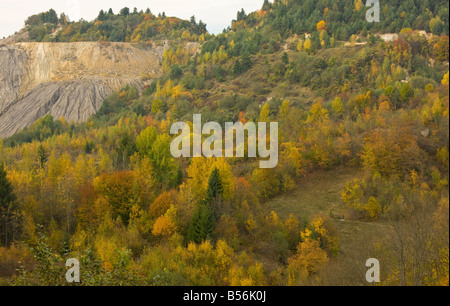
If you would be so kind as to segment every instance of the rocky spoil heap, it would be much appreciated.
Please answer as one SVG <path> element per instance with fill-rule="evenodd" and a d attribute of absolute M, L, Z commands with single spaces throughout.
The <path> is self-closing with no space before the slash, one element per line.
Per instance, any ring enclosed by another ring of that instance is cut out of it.
<path fill-rule="evenodd" d="M 121 43 L 76 42 L 78 43 L 22 43 L 0 46 L 0 138 L 10 136 L 33 123 L 42 116 L 50 114 L 55 118 L 63 117 L 69 122 L 82 122 L 97 112 L 106 96 L 128 84 L 141 87 L 144 83 L 141 76 L 154 77 L 160 74 L 162 55 L 168 44 L 158 47 L 139 47 L 131 44 Z"/>

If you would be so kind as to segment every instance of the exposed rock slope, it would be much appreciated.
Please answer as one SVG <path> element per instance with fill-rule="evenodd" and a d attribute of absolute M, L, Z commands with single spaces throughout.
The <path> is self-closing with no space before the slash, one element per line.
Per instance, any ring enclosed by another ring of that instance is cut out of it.
<path fill-rule="evenodd" d="M 162 55 L 166 46 L 139 48 L 131 44 L 119 43 L 76 42 L 78 43 L 22 43 L 0 46 L 0 137 L 7 137 L 28 126 L 44 115 L 50 114 L 57 118 L 63 117 L 70 122 L 80 122 L 84 121 L 98 110 L 106 96 L 127 84 L 142 86 L 142 75 L 151 76 L 157 76 L 160 72 Z"/>

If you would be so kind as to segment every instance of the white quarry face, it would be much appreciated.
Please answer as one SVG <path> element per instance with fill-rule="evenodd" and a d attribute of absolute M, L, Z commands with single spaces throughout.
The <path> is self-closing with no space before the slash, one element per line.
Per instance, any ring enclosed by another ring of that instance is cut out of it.
<path fill-rule="evenodd" d="M 130 44 L 120 43 L 78 42 L 74 43 L 19 43 L 0 46 L 0 137 L 8 137 L 30 125 L 43 116 L 50 114 L 55 118 L 64 117 L 67 122 L 83 122 L 98 111 L 104 99 L 113 92 L 128 84 L 140 88 L 145 85 L 142 79 L 142 74 L 158 76 L 161 71 L 161 61 L 164 50 L 169 46 L 139 48 Z"/>

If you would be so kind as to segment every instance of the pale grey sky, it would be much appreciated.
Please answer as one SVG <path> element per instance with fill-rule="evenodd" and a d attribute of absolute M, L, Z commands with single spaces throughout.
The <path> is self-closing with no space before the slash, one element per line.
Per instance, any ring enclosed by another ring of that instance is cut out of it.
<path fill-rule="evenodd" d="M 263 4 L 263 0 L 159 0 L 136 0 L 132 1 L 122 0 L 35 0 L 31 1 L 19 0 L 0 0 L 0 38 L 6 37 L 18 31 L 23 27 L 25 19 L 29 16 L 42 12 L 47 11 L 52 8 L 59 14 L 63 12 L 69 15 L 72 20 L 82 18 L 89 21 L 95 19 L 101 9 L 106 10 L 112 8 L 114 13 L 118 13 L 121 8 L 128 7 L 132 10 L 135 6 L 140 10 L 145 10 L 148 6 L 154 15 L 164 11 L 167 16 L 174 16 L 185 19 L 189 19 L 192 15 L 196 15 L 197 21 L 201 19 L 207 24 L 209 32 L 217 34 L 231 24 L 231 20 L 236 18 L 236 12 L 242 8 L 247 12 L 251 12 L 261 8 Z"/>

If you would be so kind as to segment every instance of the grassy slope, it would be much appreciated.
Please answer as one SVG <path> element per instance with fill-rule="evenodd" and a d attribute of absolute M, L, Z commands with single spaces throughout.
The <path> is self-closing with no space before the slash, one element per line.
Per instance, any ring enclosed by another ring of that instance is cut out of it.
<path fill-rule="evenodd" d="M 341 199 L 341 193 L 347 182 L 357 178 L 361 178 L 363 174 L 363 170 L 356 168 L 344 167 L 340 167 L 329 171 L 319 171 L 306 175 L 298 184 L 296 188 L 292 191 L 274 199 L 266 203 L 268 209 L 274 211 L 281 217 L 288 217 L 291 213 L 300 221 L 308 221 L 313 217 L 319 215 L 327 216 L 334 215 L 332 219 L 338 234 L 339 239 L 340 251 L 344 254 L 358 246 L 366 237 L 370 237 L 384 227 L 383 222 L 367 222 L 351 220 L 345 204 Z M 340 220 L 340 216 L 345 216 L 345 220 Z"/>

